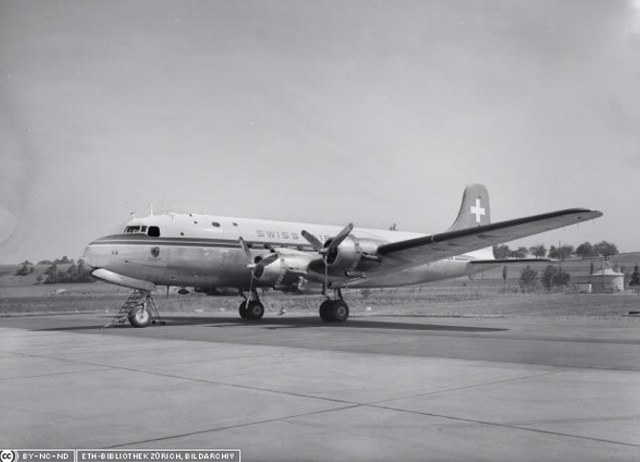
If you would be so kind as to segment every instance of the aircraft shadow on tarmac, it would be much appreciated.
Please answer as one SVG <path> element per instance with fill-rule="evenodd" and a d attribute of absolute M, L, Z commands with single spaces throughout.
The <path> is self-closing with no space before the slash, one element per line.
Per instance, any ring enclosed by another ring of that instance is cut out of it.
<path fill-rule="evenodd" d="M 353 317 L 344 323 L 326 323 L 318 319 L 306 316 L 302 317 L 268 317 L 255 321 L 241 321 L 235 318 L 223 317 L 183 316 L 163 316 L 162 320 L 167 324 L 150 326 L 146 329 L 160 329 L 164 327 L 181 326 L 199 326 L 215 328 L 233 328 L 252 327 L 269 330 L 305 328 L 374 329 L 454 332 L 489 332 L 506 331 L 506 328 L 499 328 L 451 325 L 430 324 L 384 321 Z M 86 325 L 82 326 L 62 326 L 34 330 L 41 331 L 82 331 L 103 329 L 103 325 L 97 326 Z M 126 323 L 124 325 L 105 328 L 105 331 L 116 329 L 127 329 L 136 330 Z"/>

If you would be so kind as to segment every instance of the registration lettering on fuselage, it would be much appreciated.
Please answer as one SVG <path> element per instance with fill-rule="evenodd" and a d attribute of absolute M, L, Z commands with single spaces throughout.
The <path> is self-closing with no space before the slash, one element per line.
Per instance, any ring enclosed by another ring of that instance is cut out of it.
<path fill-rule="evenodd" d="M 264 230 L 257 230 L 256 232 L 258 237 L 265 238 L 265 237 L 269 238 L 288 239 L 299 240 L 299 234 L 295 232 L 282 231 Z"/>
<path fill-rule="evenodd" d="M 257 237 L 264 238 L 282 239 L 287 240 L 289 239 L 294 240 L 299 240 L 301 235 L 297 232 L 282 231 L 268 230 L 256 230 Z M 318 234 L 316 237 L 322 241 L 325 241 L 331 238 L 332 236 Z"/>

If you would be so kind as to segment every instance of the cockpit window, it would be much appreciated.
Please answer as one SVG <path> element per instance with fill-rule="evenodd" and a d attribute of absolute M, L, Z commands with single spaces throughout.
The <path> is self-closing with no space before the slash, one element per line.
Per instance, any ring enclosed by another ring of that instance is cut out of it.
<path fill-rule="evenodd" d="M 133 225 L 131 226 L 126 226 L 124 232 L 127 233 L 147 233 L 147 226 Z"/>
<path fill-rule="evenodd" d="M 153 237 L 158 237 L 160 236 L 160 232 L 159 227 L 155 226 L 149 226 L 148 229 L 148 236 Z"/>

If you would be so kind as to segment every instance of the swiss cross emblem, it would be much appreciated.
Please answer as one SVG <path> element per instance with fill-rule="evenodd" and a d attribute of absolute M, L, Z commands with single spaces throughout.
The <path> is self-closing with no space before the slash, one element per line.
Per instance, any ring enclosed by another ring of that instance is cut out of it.
<path fill-rule="evenodd" d="M 477 198 L 475 202 L 475 206 L 471 206 L 470 208 L 470 212 L 475 215 L 476 223 L 480 223 L 481 221 L 481 216 L 485 216 L 486 212 L 485 208 L 481 207 L 480 198 Z"/>

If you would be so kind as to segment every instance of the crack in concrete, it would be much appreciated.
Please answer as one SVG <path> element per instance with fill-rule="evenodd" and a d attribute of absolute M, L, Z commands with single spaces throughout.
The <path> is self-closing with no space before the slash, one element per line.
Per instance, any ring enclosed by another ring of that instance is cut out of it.
<path fill-rule="evenodd" d="M 489 426 L 503 428 L 526 431 L 550 435 L 598 442 L 640 448 L 640 444 L 630 443 L 593 437 L 584 436 L 548 430 L 538 429 L 512 424 L 485 421 L 460 417 L 410 410 L 388 406 L 374 405 L 369 406 L 376 408 L 426 416 L 432 417 L 436 417 L 450 420 Z"/>
<path fill-rule="evenodd" d="M 100 368 L 95 370 L 106 370 L 110 369 L 119 370 L 209 384 L 298 397 L 308 399 L 326 401 L 346 405 L 340 407 L 296 414 L 215 428 L 210 428 L 179 434 L 137 441 L 133 441 L 105 447 L 106 448 L 117 448 L 146 443 L 171 440 L 196 435 L 288 420 L 297 418 L 334 412 L 363 407 L 406 413 L 494 427 L 531 432 L 567 438 L 571 438 L 630 447 L 640 447 L 640 444 L 629 443 L 601 438 L 583 436 L 566 433 L 527 427 L 522 425 L 501 423 L 405 409 L 383 405 L 383 403 L 411 397 L 469 389 L 495 384 L 535 378 L 584 368 L 552 366 L 563 369 L 556 371 L 549 371 L 524 377 L 519 377 L 504 379 L 478 384 L 399 397 L 391 399 L 367 403 L 357 403 L 351 401 L 273 389 L 198 378 L 193 378 L 147 370 L 108 364 L 103 364 L 87 361 L 10 351 L 4 351 L 8 353 L 28 357 L 42 358 L 92 366 Z M 74 373 L 89 372 L 95 371 L 77 371 Z M 479 360 L 473 362 L 486 362 L 486 360 Z"/>
<path fill-rule="evenodd" d="M 123 443 L 115 445 L 107 446 L 103 449 L 112 449 L 124 447 L 129 447 L 132 445 L 149 443 L 169 440 L 209 433 L 246 427 L 254 425 L 266 424 L 297 418 L 327 413 L 342 410 L 360 407 L 362 405 L 356 404 L 345 406 L 340 408 L 336 408 L 314 411 L 292 415 L 279 417 L 257 421 L 231 425 L 222 427 L 199 430 L 176 435 L 155 438 L 131 442 Z"/>
<path fill-rule="evenodd" d="M 391 399 L 382 400 L 366 403 L 370 405 L 373 405 L 410 398 L 417 397 L 463 390 L 467 390 L 487 386 L 504 383 L 526 380 L 534 378 L 565 373 L 568 371 L 566 370 L 561 370 L 557 371 L 550 371 L 538 374 L 535 374 L 526 376 L 514 377 L 487 382 L 451 388 L 418 393 L 396 397 Z"/>

